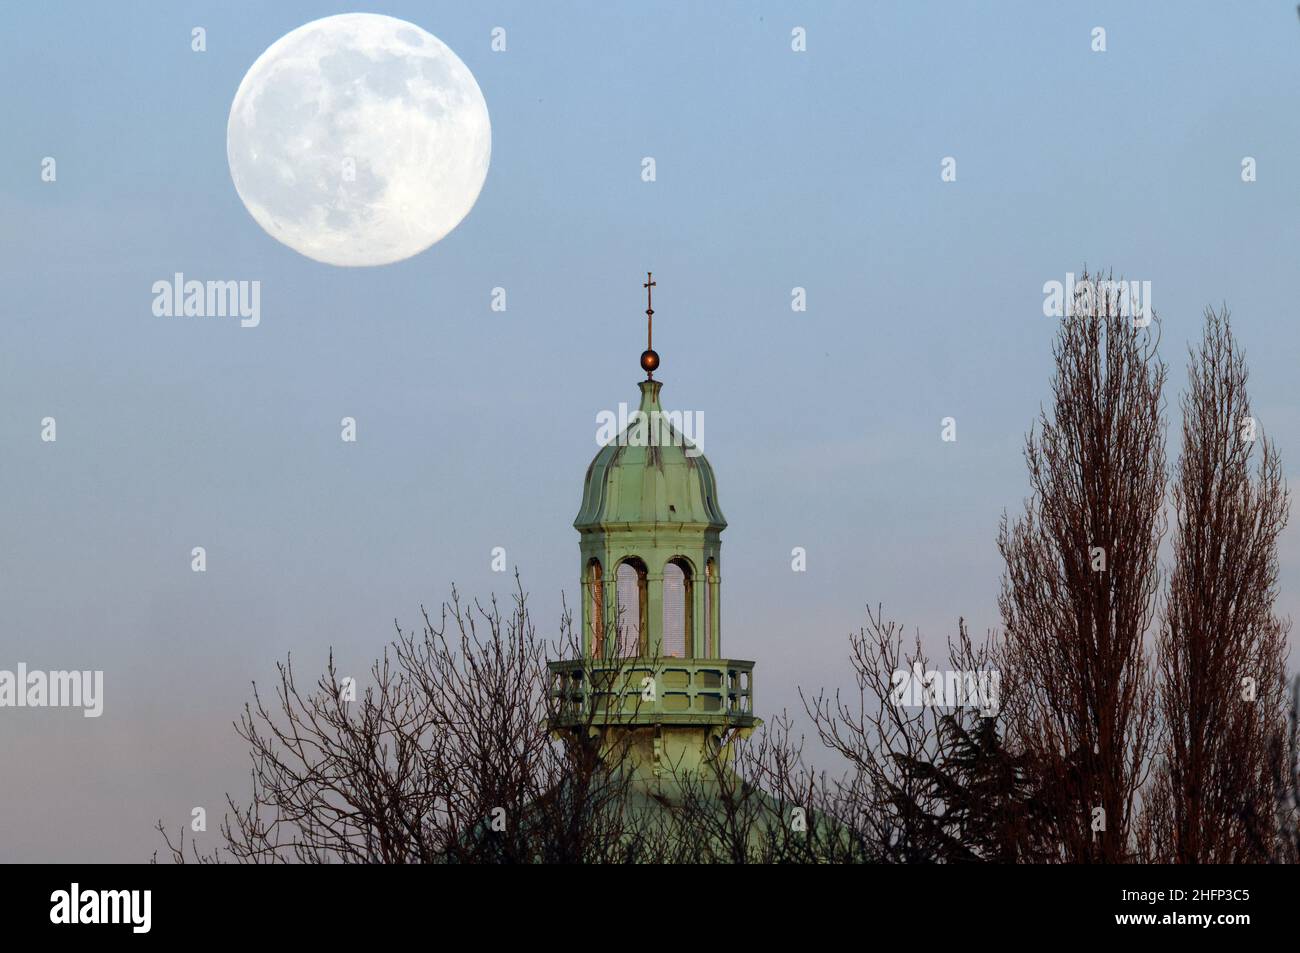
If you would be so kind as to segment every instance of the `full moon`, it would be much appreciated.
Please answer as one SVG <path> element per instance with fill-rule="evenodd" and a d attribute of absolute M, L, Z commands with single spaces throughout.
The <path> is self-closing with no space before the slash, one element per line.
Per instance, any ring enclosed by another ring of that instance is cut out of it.
<path fill-rule="evenodd" d="M 227 130 L 227 156 L 236 191 L 250 214 L 269 235 L 313 260 L 339 266 L 367 266 L 393 263 L 420 253 L 450 233 L 471 210 L 485 181 L 491 152 L 491 130 L 486 104 L 472 73 L 450 48 L 430 33 L 406 21 L 376 14 L 343 14 L 309 22 L 278 39 L 256 60 L 241 82 L 231 106 Z"/>

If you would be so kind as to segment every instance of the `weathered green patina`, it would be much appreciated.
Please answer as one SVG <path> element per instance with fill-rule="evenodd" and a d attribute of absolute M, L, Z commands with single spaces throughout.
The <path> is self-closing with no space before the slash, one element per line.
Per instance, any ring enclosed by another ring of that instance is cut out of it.
<path fill-rule="evenodd" d="M 702 452 L 681 433 L 680 418 L 665 414 L 659 400 L 661 382 L 649 379 L 640 382 L 641 404 L 620 433 L 599 450 L 587 471 L 581 506 L 574 524 L 580 535 L 582 658 L 550 663 L 557 730 L 583 730 L 602 735 L 640 784 L 665 794 L 683 777 L 701 779 L 731 769 L 730 737 L 748 733 L 760 723 L 753 713 L 753 662 L 727 658 L 722 655 L 720 596 L 721 577 L 720 534 L 727 525 L 719 505 L 714 471 Z M 672 646 L 665 641 L 665 573 L 678 573 L 680 611 Z M 619 605 L 617 580 L 620 566 L 626 563 L 638 574 L 636 605 Z M 621 633 L 629 623 L 633 638 Z"/>
<path fill-rule="evenodd" d="M 640 654 L 651 658 L 664 654 L 663 579 L 668 562 L 677 560 L 689 568 L 693 598 L 688 620 L 691 637 L 686 657 L 719 657 L 721 650 L 718 589 L 720 584 L 720 532 L 727 526 L 718 503 L 713 469 L 704 456 L 668 420 L 659 403 L 661 382 L 649 380 L 640 383 L 641 401 L 636 415 L 614 440 L 600 449 L 587 471 L 581 508 L 574 524 L 580 534 L 581 572 L 584 585 L 583 616 L 584 649 L 588 654 L 603 655 L 596 644 L 619 614 L 614 583 L 618 565 L 631 559 L 643 567 L 647 587 Z M 594 575 L 598 570 L 604 584 L 597 587 Z M 622 612 L 642 611 L 642 607 L 624 607 Z M 600 595 L 599 612 L 592 596 Z"/>
<path fill-rule="evenodd" d="M 783 802 L 737 776 L 734 743 L 762 724 L 754 713 L 753 662 L 724 656 L 722 639 L 720 534 L 727 525 L 720 508 L 713 469 L 698 448 L 683 436 L 682 417 L 665 416 L 659 401 L 661 382 L 651 379 L 660 359 L 649 346 L 641 361 L 648 378 L 640 384 L 641 404 L 618 435 L 602 446 L 587 470 L 581 506 L 574 524 L 580 535 L 581 643 L 576 657 L 549 663 L 555 736 L 591 746 L 604 768 L 605 788 L 618 793 L 593 811 L 597 821 L 632 859 L 728 862 L 782 858 L 818 859 L 848 839 L 843 830 L 821 818 L 806 819 L 800 806 Z"/>

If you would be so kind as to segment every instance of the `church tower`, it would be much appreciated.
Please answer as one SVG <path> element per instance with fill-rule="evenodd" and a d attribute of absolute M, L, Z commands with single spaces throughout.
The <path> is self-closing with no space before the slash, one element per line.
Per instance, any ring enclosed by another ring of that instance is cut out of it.
<path fill-rule="evenodd" d="M 579 531 L 582 657 L 551 663 L 552 690 L 558 703 L 556 728 L 604 735 L 607 741 L 630 741 L 637 780 L 662 787 L 684 772 L 697 773 L 705 761 L 727 761 L 731 734 L 749 732 L 759 723 L 753 714 L 752 662 L 728 658 L 723 650 L 720 534 L 727 525 L 720 508 L 713 469 L 698 447 L 685 437 L 682 414 L 665 414 L 660 403 L 661 382 L 653 379 L 660 360 L 652 346 L 652 276 L 646 279 L 648 342 L 640 363 L 647 376 L 640 384 L 640 403 L 618 434 L 599 450 L 586 472 L 581 505 L 573 526 Z"/>

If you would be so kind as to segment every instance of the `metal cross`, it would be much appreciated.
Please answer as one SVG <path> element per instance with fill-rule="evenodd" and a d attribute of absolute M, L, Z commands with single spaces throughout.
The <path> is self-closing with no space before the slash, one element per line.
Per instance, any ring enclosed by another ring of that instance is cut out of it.
<path fill-rule="evenodd" d="M 647 350 L 652 350 L 652 318 L 653 314 L 652 301 L 652 289 L 657 284 L 653 281 L 651 272 L 647 272 L 647 282 L 642 284 L 647 291 L 647 308 L 645 313 L 647 314 Z"/>

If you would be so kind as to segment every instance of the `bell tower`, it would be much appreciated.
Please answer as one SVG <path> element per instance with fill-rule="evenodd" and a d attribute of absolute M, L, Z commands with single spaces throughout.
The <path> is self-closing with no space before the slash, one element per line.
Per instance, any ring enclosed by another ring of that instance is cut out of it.
<path fill-rule="evenodd" d="M 654 279 L 647 274 L 647 347 L 639 360 L 647 378 L 639 383 L 640 403 L 615 436 L 599 450 L 586 472 L 581 507 L 573 525 L 579 533 L 582 657 L 551 663 L 552 690 L 558 702 L 555 727 L 638 734 L 636 747 L 644 751 L 637 772 L 649 778 L 692 767 L 722 751 L 729 732 L 748 732 L 759 723 L 753 714 L 752 662 L 726 658 L 722 639 L 720 534 L 727 525 L 719 506 L 714 471 L 698 447 L 683 434 L 685 415 L 664 412 L 660 403 L 661 382 L 653 378 L 661 363 L 652 341 Z"/>

